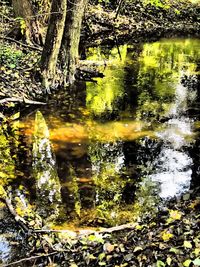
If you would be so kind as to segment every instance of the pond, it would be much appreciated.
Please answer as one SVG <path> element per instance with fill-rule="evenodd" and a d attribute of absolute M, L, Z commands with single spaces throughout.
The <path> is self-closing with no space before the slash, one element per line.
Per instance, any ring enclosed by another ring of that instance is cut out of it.
<path fill-rule="evenodd" d="M 98 65 L 98 69 L 104 74 L 105 78 L 97 78 L 95 82 L 80 82 L 71 87 L 68 92 L 62 91 L 52 96 L 48 105 L 27 114 L 18 113 L 3 119 L 0 130 L 0 171 L 1 183 L 6 189 L 16 208 L 18 214 L 31 221 L 33 210 L 44 220 L 46 227 L 53 229 L 71 229 L 108 227 L 147 218 L 151 216 L 164 206 L 167 201 L 175 197 L 180 198 L 187 198 L 192 188 L 200 185 L 199 176 L 199 154 L 200 141 L 199 137 L 200 121 L 199 95 L 200 79 L 200 39 L 164 39 L 154 43 L 130 44 L 112 48 L 108 47 L 89 48 L 86 53 L 87 57 L 86 63 L 92 66 Z M 2 232 L 0 247 L 0 256 L 4 263 L 9 256 L 9 233 L 13 226 L 5 223 L 3 211 L 1 218 Z"/>

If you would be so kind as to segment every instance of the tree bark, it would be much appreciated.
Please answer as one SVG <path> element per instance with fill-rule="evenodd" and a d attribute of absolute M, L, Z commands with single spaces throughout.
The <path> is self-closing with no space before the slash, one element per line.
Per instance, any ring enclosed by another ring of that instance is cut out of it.
<path fill-rule="evenodd" d="M 41 59 L 40 68 L 44 87 L 48 90 L 50 87 L 54 87 L 57 84 L 55 83 L 67 85 L 68 83 L 72 84 L 75 79 L 74 77 L 75 75 L 76 64 L 78 60 L 80 36 L 82 20 L 84 12 L 85 7 L 87 0 L 52 0 L 51 13 L 44 47 Z M 61 67 L 60 75 L 56 67 Z M 58 65 L 58 59 L 62 62 Z"/>
<path fill-rule="evenodd" d="M 43 43 L 42 40 L 42 36 L 40 30 L 39 24 L 33 10 L 30 0 L 12 0 L 13 8 L 14 9 L 15 17 L 20 18 L 20 27 L 21 34 L 25 36 L 26 40 L 27 43 L 30 44 L 36 43 L 40 45 Z"/>
<path fill-rule="evenodd" d="M 41 59 L 40 66 L 43 82 L 44 87 L 47 89 L 51 86 L 54 86 L 56 78 L 56 76 L 55 78 L 57 62 L 62 40 L 65 24 L 67 5 L 67 0 L 53 0 L 52 2 L 50 20 L 49 18 L 49 23 L 44 47 Z"/>
<path fill-rule="evenodd" d="M 64 77 L 64 84 L 66 85 L 67 83 L 72 84 L 75 78 L 74 78 L 76 66 L 78 59 L 79 51 L 79 47 L 81 28 L 84 11 L 87 1 L 88 0 L 68 0 L 67 5 L 68 5 L 67 14 L 65 25 L 64 33 L 62 41 L 61 52 L 60 51 L 61 61 L 61 67 L 63 71 Z"/>

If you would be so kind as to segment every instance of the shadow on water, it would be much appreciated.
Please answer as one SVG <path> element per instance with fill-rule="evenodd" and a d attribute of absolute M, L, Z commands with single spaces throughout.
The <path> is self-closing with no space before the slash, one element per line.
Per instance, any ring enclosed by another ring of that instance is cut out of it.
<path fill-rule="evenodd" d="M 64 91 L 53 96 L 48 107 L 34 112 L 21 119 L 19 113 L 3 123 L 0 132 L 0 170 L 1 184 L 7 189 L 18 214 L 30 220 L 35 219 L 32 210 L 45 220 L 46 225 L 54 229 L 63 229 L 68 228 L 110 226 L 140 219 L 155 213 L 168 199 L 186 194 L 192 187 L 199 185 L 199 151 L 200 141 L 198 133 L 200 125 L 199 118 L 199 92 L 200 77 L 199 73 L 200 51 L 200 41 L 196 39 L 165 39 L 158 42 L 142 44 L 137 46 L 125 45 L 118 48 L 90 48 L 87 52 L 88 63 L 98 62 L 99 68 L 106 76 L 102 79 L 97 79 L 97 83 L 78 83 L 71 87 L 68 92 Z M 7 260 L 10 253 L 9 242 L 5 235 L 6 227 L 3 228 L 0 243 L 0 255 L 3 263 Z M 8 220 L 2 216 L 1 221 Z M 5 207 L 0 207 L 3 212 Z"/>

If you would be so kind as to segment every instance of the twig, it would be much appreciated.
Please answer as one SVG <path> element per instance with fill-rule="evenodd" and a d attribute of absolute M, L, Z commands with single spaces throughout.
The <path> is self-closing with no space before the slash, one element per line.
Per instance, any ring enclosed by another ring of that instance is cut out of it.
<path fill-rule="evenodd" d="M 116 10 L 116 14 L 115 19 L 116 20 L 119 14 L 122 4 L 124 0 L 120 0 L 118 4 L 118 6 Z"/>
<path fill-rule="evenodd" d="M 114 37 L 117 48 L 120 60 L 121 62 L 122 60 L 122 58 L 121 53 L 119 48 L 118 41 L 116 35 Z"/>
<path fill-rule="evenodd" d="M 17 223 L 21 226 L 24 231 L 28 233 L 30 230 L 28 226 L 26 225 L 26 221 L 20 216 L 17 214 L 12 204 L 10 199 L 7 197 L 3 198 L 2 198 L 6 204 L 7 207 Z"/>
<path fill-rule="evenodd" d="M 3 104 L 9 102 L 17 102 L 26 104 L 35 105 L 46 105 L 46 103 L 37 101 L 30 100 L 25 98 L 17 98 L 13 97 L 11 98 L 5 98 L 0 100 L 0 104 Z"/>
<path fill-rule="evenodd" d="M 22 263 L 22 262 L 34 260 L 42 257 L 47 257 L 52 256 L 56 254 L 60 253 L 60 251 L 55 251 L 57 252 L 48 253 L 50 254 L 45 254 L 34 256 L 29 257 L 25 258 L 22 259 L 17 261 L 6 264 L 4 264 L 0 265 L 0 267 L 6 267 L 11 266 L 13 265 Z"/>
<path fill-rule="evenodd" d="M 35 46 L 28 45 L 14 39 L 10 37 L 0 35 L 0 39 L 3 39 L 9 41 L 14 42 L 22 46 L 23 47 L 27 48 L 41 52 L 42 52 L 42 48 Z"/>
<path fill-rule="evenodd" d="M 10 21 L 15 21 L 15 19 L 13 18 L 11 18 L 7 16 L 4 14 L 0 13 L 0 16 Z"/>

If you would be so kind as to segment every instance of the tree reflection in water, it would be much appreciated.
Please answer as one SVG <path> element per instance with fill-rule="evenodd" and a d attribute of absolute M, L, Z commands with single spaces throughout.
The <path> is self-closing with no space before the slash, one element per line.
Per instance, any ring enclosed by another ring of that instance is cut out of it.
<path fill-rule="evenodd" d="M 33 145 L 32 156 L 33 157 L 32 164 L 32 168 L 33 176 L 36 181 L 36 185 L 37 205 L 39 214 L 43 216 L 44 218 L 53 217 L 53 218 L 57 216 L 59 212 L 59 205 L 61 202 L 61 191 L 60 193 L 61 188 L 58 175 L 56 169 L 56 162 L 51 148 L 51 144 L 49 138 L 49 131 L 42 113 L 38 111 L 35 117 L 35 125 Z"/>

